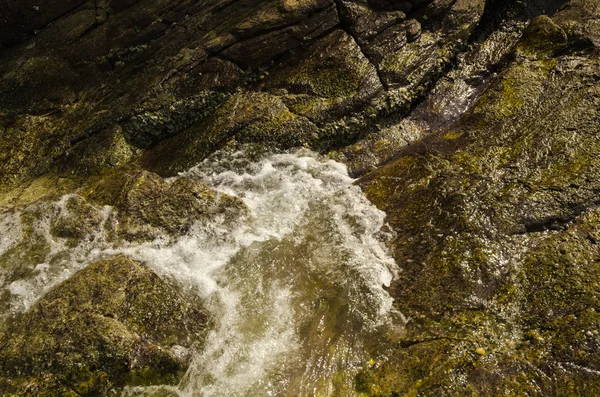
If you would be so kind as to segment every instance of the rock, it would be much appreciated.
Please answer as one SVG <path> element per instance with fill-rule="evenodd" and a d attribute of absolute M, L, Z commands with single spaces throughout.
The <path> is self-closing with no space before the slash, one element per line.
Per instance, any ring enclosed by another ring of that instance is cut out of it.
<path fill-rule="evenodd" d="M 194 97 L 181 101 L 174 102 L 155 110 L 148 110 L 140 114 L 133 115 L 123 126 L 123 134 L 128 142 L 138 147 L 148 147 L 153 144 L 163 140 L 175 134 L 196 121 L 213 112 L 224 101 L 224 95 L 213 92 L 205 92 Z"/>
<path fill-rule="evenodd" d="M 597 3 L 592 0 L 572 0 L 555 15 L 553 16 L 553 20 L 563 29 L 566 31 L 570 41 L 574 46 L 579 47 L 600 46 L 600 11 L 597 6 Z"/>
<path fill-rule="evenodd" d="M 152 240 L 157 237 L 163 235 L 173 236 L 185 234 L 195 222 L 222 214 L 230 217 L 243 215 L 246 209 L 244 203 L 239 199 L 213 190 L 201 183 L 191 179 L 182 177 L 169 184 L 158 175 L 147 171 L 140 171 L 126 174 L 118 173 L 105 179 L 89 193 L 90 200 L 104 204 L 114 206 L 117 211 L 116 222 L 112 225 L 116 234 L 128 240 Z"/>
<path fill-rule="evenodd" d="M 378 120 L 376 131 L 355 143 L 334 154 L 348 164 L 349 170 L 354 176 L 361 176 L 394 157 L 404 146 L 411 145 L 428 134 L 443 128 L 449 128 L 467 111 L 471 108 L 491 79 L 495 70 L 510 55 L 520 38 L 526 26 L 524 22 L 515 22 L 509 13 L 491 8 L 482 17 L 488 25 L 491 18 L 497 26 L 495 30 L 484 34 L 476 43 L 472 43 L 470 49 L 459 56 L 453 69 L 440 78 L 424 100 L 413 109 L 408 117 L 401 119 L 396 115 Z"/>
<path fill-rule="evenodd" d="M 145 153 L 142 159 L 142 165 L 146 168 L 165 176 L 171 176 L 195 165 L 212 153 L 231 141 L 260 143 L 272 145 L 278 143 L 287 147 L 300 146 L 305 143 L 315 141 L 317 136 L 317 126 L 305 117 L 293 114 L 280 97 L 272 94 L 261 92 L 241 92 L 231 97 L 212 114 L 200 120 L 172 139 L 160 143 Z M 172 155 L 178 153 L 177 157 Z"/>
<path fill-rule="evenodd" d="M 137 148 L 127 142 L 119 124 L 111 125 L 90 137 L 74 144 L 70 151 L 66 153 L 60 166 L 63 175 L 79 176 L 86 177 L 100 174 L 103 170 L 110 169 L 117 169 L 126 166 L 135 156 Z"/>
<path fill-rule="evenodd" d="M 411 42 L 415 40 L 420 36 L 422 27 L 420 23 L 417 20 L 413 19 L 409 20 L 411 21 L 407 21 L 406 33 L 408 42 Z"/>
<path fill-rule="evenodd" d="M 61 1 L 53 0 L 46 2 L 40 2 L 32 0 L 28 0 L 24 2 L 9 0 L 0 5 L 0 36 L 2 39 L 0 42 L 0 48 L 8 46 L 24 40 L 27 36 L 44 27 L 56 19 L 72 11 L 85 2 L 85 0 L 75 0 Z"/>
<path fill-rule="evenodd" d="M 525 56 L 541 57 L 546 56 L 551 56 L 556 53 L 565 48 L 568 43 L 567 38 L 567 34 L 547 16 L 540 16 L 532 21 L 526 30 L 523 37 L 517 49 L 518 53 Z"/>
<path fill-rule="evenodd" d="M 53 107 L 57 103 L 66 102 L 73 99 L 73 85 L 76 75 L 67 62 L 60 58 L 48 56 L 41 56 L 28 59 L 19 67 L 3 76 L 0 82 L 0 107 L 4 110 L 17 110 L 27 106 L 29 112 L 43 111 Z M 40 102 L 32 104 L 32 98 L 39 98 Z"/>
<path fill-rule="evenodd" d="M 45 194 L 79 189 L 66 211 L 52 220 L 56 238 L 81 239 L 98 227 L 98 206 L 113 205 L 117 213 L 105 223 L 114 238 L 140 241 L 186 233 L 197 219 L 244 216 L 243 204 L 235 198 L 218 194 L 192 179 L 163 180 L 193 166 L 221 147 L 245 143 L 279 147 L 310 146 L 346 161 L 370 200 L 387 213 L 394 234 L 389 247 L 403 271 L 389 289 L 397 309 L 409 319 L 401 334 L 381 339 L 387 349 L 356 377 L 356 390 L 368 396 L 426 395 L 600 395 L 598 344 L 598 226 L 600 95 L 599 81 L 600 11 L 595 0 L 456 1 L 326 0 L 163 2 L 136 0 L 71 3 L 35 19 L 28 3 L 0 4 L 0 14 L 16 17 L 0 22 L 0 33 L 10 31 L 0 54 L 0 188 L 2 203 L 35 201 Z M 32 362 L 10 361 L 19 364 L 3 381 L 7 392 L 41 384 L 49 395 L 66 394 L 65 381 L 76 380 L 73 392 L 105 389 L 95 385 L 122 384 L 129 375 L 62 375 Z M 10 269 L 6 283 L 25 278 L 50 249 L 43 237 L 28 227 L 45 214 L 33 212 L 25 214 L 23 240 L 0 257 L 1 265 Z M 126 320 L 100 316 L 96 328 L 115 321 L 124 336 L 122 353 L 140 344 Z M 186 356 L 178 341 L 156 356 L 170 364 Z M 29 335 L 23 351 L 28 352 L 42 342 Z M 84 220 L 80 231 L 71 213 Z M 87 319 L 81 309 L 73 317 Z"/>
<path fill-rule="evenodd" d="M 367 395 L 386 396 L 407 392 L 422 395 L 455 394 L 493 395 L 500 389 L 504 394 L 577 395 L 596 394 L 600 385 L 596 371 L 600 370 L 598 353 L 596 284 L 597 280 L 595 236 L 598 228 L 597 209 L 598 138 L 593 132 L 600 128 L 597 70 L 600 66 L 596 53 L 572 47 L 559 53 L 541 52 L 534 58 L 517 57 L 488 85 L 470 110 L 449 128 L 443 128 L 399 152 L 393 160 L 360 180 L 368 197 L 388 215 L 388 221 L 397 234 L 391 244 L 397 262 L 403 269 L 391 290 L 399 310 L 410 319 L 405 334 L 381 366 L 363 371 L 356 382 Z M 520 51 L 530 39 L 526 34 L 514 52 Z"/>
<path fill-rule="evenodd" d="M 364 55 L 358 45 L 353 38 L 341 30 L 336 30 L 316 43 L 300 55 L 294 62 L 290 62 L 284 66 L 274 68 L 263 85 L 264 89 L 275 93 L 277 89 L 285 90 L 286 94 L 282 98 L 292 113 L 305 117 L 319 125 L 342 117 L 352 109 L 360 108 L 376 95 L 383 91 L 383 87 L 380 82 L 375 68 Z"/>
<path fill-rule="evenodd" d="M 202 337 L 207 317 L 201 310 L 183 300 L 177 292 L 140 263 L 121 255 L 92 264 L 77 273 L 68 280 L 57 286 L 25 313 L 17 317 L 0 331 L 0 388 L 2 394 L 21 393 L 36 395 L 115 395 L 118 388 L 126 384 L 138 384 L 175 383 L 188 364 L 170 349 L 174 346 L 191 346 Z"/>
<path fill-rule="evenodd" d="M 252 37 L 247 40 L 236 43 L 224 49 L 221 53 L 222 56 L 246 68 L 257 68 L 285 53 L 304 44 L 334 28 L 338 22 L 337 14 L 334 6 L 331 2 L 326 9 L 310 16 L 294 25 L 260 35 L 256 37 Z M 327 2 L 317 1 L 311 3 L 318 5 Z"/>
<path fill-rule="evenodd" d="M 17 42 L 0 56 L 0 93 L 1 127 L 10 132 L 3 150 L 7 166 L 0 171 L 0 190 L 7 192 L 22 183 L 28 183 L 52 170 L 66 178 L 110 170 L 143 156 L 142 162 L 165 175 L 173 175 L 200 160 L 235 137 L 237 141 L 258 140 L 284 148 L 300 145 L 321 149 L 331 146 L 342 146 L 366 134 L 379 114 L 404 112 L 428 90 L 463 45 L 479 18 L 481 1 L 461 1 L 453 5 L 446 1 L 393 3 L 380 7 L 361 0 L 320 0 L 268 3 L 252 0 L 230 3 L 218 0 L 202 7 L 189 2 L 173 5 L 142 0 L 118 5 L 111 3 L 77 3 L 23 43 Z M 265 89 L 272 95 L 261 97 L 269 103 L 282 101 L 291 113 L 282 130 L 275 121 L 265 126 L 264 131 L 248 133 L 246 128 L 225 129 L 227 133 L 214 132 L 228 119 L 238 117 L 231 103 L 243 97 L 253 101 Z M 315 74 L 319 52 L 327 53 L 327 70 Z M 276 91 L 288 83 L 295 78 L 299 93 L 285 93 Z M 338 87 L 323 96 L 326 73 Z M 163 149 L 154 148 L 172 137 L 176 138 Z M 171 161 L 176 147 L 179 159 L 175 165 Z M 52 145 L 42 144 L 42 136 L 52 140 Z M 35 60 L 44 60 L 39 66 L 28 65 Z M 17 4 L 10 4 L 10 12 L 17 12 Z M 99 157 L 98 144 L 106 145 Z M 425 26 L 419 12 L 428 17 Z M 314 123 L 323 130 L 317 135 Z M 416 9 L 414 18 L 406 15 Z"/>
<path fill-rule="evenodd" d="M 103 216 L 99 210 L 88 203 L 83 197 L 76 195 L 65 197 L 58 210 L 58 214 L 51 220 L 51 233 L 57 237 L 71 239 L 80 239 L 97 229 L 103 220 Z"/>

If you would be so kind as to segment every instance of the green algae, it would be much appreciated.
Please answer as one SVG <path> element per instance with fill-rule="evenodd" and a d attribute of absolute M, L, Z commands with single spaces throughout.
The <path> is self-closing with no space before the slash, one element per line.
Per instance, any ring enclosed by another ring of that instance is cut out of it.
<path fill-rule="evenodd" d="M 524 36 L 517 47 L 517 53 L 521 55 L 535 57 L 550 57 L 566 47 L 568 43 L 567 35 L 562 28 L 555 24 L 548 16 L 543 15 L 534 19 L 530 24 L 524 33 Z"/>
<path fill-rule="evenodd" d="M 122 255 L 91 265 L 53 289 L 27 312 L 4 326 L 0 333 L 0 366 L 2 373 L 0 389 L 7 393 L 17 391 L 10 386 L 25 382 L 42 393 L 52 393 L 57 387 L 64 392 L 70 390 L 78 395 L 115 394 L 114 388 L 127 383 L 139 384 L 174 383 L 187 365 L 167 350 L 174 344 L 188 346 L 202 335 L 206 317 L 201 311 L 187 303 L 169 286 L 140 264 Z"/>

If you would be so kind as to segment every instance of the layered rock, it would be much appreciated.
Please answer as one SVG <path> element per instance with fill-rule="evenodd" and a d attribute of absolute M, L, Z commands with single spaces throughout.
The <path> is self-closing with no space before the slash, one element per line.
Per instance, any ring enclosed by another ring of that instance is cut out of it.
<path fill-rule="evenodd" d="M 397 158 L 360 181 L 370 199 L 388 213 L 388 219 L 397 235 L 392 245 L 396 258 L 404 270 L 392 289 L 399 309 L 409 317 L 405 335 L 391 343 L 390 360 L 363 373 L 359 380 L 361 390 L 371 395 L 389 395 L 409 391 L 423 395 L 452 394 L 493 395 L 499 391 L 504 395 L 583 395 L 599 393 L 597 294 L 597 249 L 594 235 L 600 226 L 597 216 L 598 144 L 598 97 L 600 64 L 596 47 L 590 39 L 584 47 L 580 39 L 565 33 L 563 17 L 586 5 L 575 2 L 552 19 L 542 16 L 533 21 L 514 50 L 513 59 L 499 77 L 488 86 L 472 109 L 453 126 L 399 152 Z"/>
<path fill-rule="evenodd" d="M 95 174 L 105 168 L 118 167 L 141 156 L 153 158 L 142 163 L 165 175 L 171 175 L 231 141 L 258 141 L 285 147 L 304 145 L 322 149 L 346 144 L 372 130 L 381 114 L 407 111 L 415 101 L 422 97 L 462 49 L 483 13 L 483 1 L 425 2 L 410 7 L 413 11 L 392 10 L 365 2 L 315 0 L 303 2 L 213 1 L 201 6 L 192 2 L 152 2 L 144 0 L 123 5 L 112 2 L 81 2 L 55 12 L 51 5 L 40 6 L 39 16 L 23 5 L 8 3 L 7 13 L 18 14 L 22 33 L 12 38 L 0 57 L 0 111 L 2 115 L 2 162 L 6 165 L 0 175 L 3 192 L 51 170 L 65 176 Z M 164 149 L 150 147 L 173 136 L 186 148 L 173 162 Z M 256 122 L 251 110 L 237 105 L 257 102 L 280 108 L 271 119 L 261 110 L 256 109 L 265 120 Z M 12 18 L 0 27 L 17 32 Z"/>

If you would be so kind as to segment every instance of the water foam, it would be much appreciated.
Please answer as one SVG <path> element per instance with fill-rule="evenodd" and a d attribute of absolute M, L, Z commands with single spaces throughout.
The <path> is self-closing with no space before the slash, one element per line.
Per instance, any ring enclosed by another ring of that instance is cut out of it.
<path fill-rule="evenodd" d="M 122 244 L 117 247 L 108 247 L 100 234 L 81 246 L 73 247 L 68 257 L 87 264 L 99 257 L 119 253 L 125 253 L 144 262 L 160 275 L 175 281 L 184 292 L 201 296 L 213 319 L 204 349 L 198 352 L 180 385 L 166 389 L 180 396 L 221 396 L 310 395 L 353 394 L 353 376 L 369 357 L 364 345 L 377 329 L 387 323 L 392 309 L 392 299 L 384 289 L 392 280 L 396 267 L 381 244 L 384 214 L 369 203 L 350 177 L 342 164 L 323 158 L 307 150 L 259 156 L 244 151 L 217 154 L 182 175 L 200 180 L 217 190 L 242 198 L 250 210 L 248 216 L 232 226 L 221 217 L 197 223 L 189 233 L 175 240 L 164 239 L 144 244 Z M 27 293 L 28 288 L 46 289 L 82 266 L 74 266 L 59 277 L 48 277 L 50 265 L 43 263 L 34 284 L 30 279 L 12 291 L 15 296 Z M 152 395 L 166 388 L 128 388 L 125 395 Z M 63 243 L 53 241 L 52 253 L 68 251 Z M 36 294 L 28 296 L 28 305 Z"/>

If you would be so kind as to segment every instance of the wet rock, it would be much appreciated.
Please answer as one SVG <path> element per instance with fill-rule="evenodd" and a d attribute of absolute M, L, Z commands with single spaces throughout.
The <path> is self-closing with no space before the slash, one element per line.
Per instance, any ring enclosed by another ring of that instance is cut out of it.
<path fill-rule="evenodd" d="M 144 167 L 165 176 L 171 176 L 196 164 L 216 150 L 233 141 L 251 143 L 276 144 L 287 147 L 299 146 L 316 140 L 318 130 L 317 126 L 304 116 L 294 114 L 279 96 L 263 92 L 241 92 L 231 97 L 212 114 L 200 120 L 172 139 L 162 142 L 143 155 L 142 162 Z"/>
<path fill-rule="evenodd" d="M 523 39 L 519 44 L 518 49 L 518 53 L 527 56 L 551 56 L 556 53 L 565 48 L 567 44 L 567 34 L 547 16 L 540 16 L 532 21 L 525 32 Z"/>
<path fill-rule="evenodd" d="M 388 100 L 394 108 L 404 110 L 430 89 L 456 54 L 463 49 L 467 40 L 479 21 L 484 12 L 484 1 L 458 1 L 445 13 L 437 17 L 437 22 L 417 32 L 417 25 L 412 20 L 402 25 L 389 28 L 367 45 L 364 51 L 370 54 L 373 61 L 377 66 L 385 86 L 389 88 Z M 441 25 L 441 29 L 437 28 L 437 23 Z"/>
<path fill-rule="evenodd" d="M 72 212 L 85 221 L 79 231 L 67 213 L 54 221 L 56 235 L 75 239 L 98 223 L 94 205 L 113 204 L 118 214 L 106 223 L 119 239 L 145 240 L 185 233 L 196 219 L 244 213 L 240 201 L 217 193 L 186 177 L 168 183 L 152 171 L 168 177 L 193 166 L 220 147 L 246 142 L 278 147 L 311 146 L 324 151 L 345 148 L 331 154 L 348 162 L 354 175 L 367 175 L 359 182 L 370 199 L 388 214 L 388 222 L 396 234 L 390 247 L 403 270 L 389 291 L 408 322 L 402 334 L 387 336 L 387 351 L 368 365 L 356 380 L 357 390 L 368 395 L 495 395 L 500 391 L 516 395 L 599 395 L 597 292 L 599 159 L 599 8 L 594 0 L 458 1 L 321 0 L 268 2 L 253 0 L 172 3 L 143 0 L 78 4 L 33 36 L 29 33 L 44 21 L 30 19 L 28 9 L 13 20 L 23 22 L 0 55 L 0 163 L 0 190 L 6 191 L 36 178 L 48 193 L 61 179 L 96 177 L 95 188 L 82 194 L 89 203 L 74 198 Z M 17 280 L 32 269 L 14 264 L 41 262 L 49 249 L 42 237 L 26 229 L 23 236 L 32 244 L 16 245 L 0 261 L 15 268 L 6 280 Z M 16 361 L 28 372 L 3 380 L 13 391 L 24 387 L 22 379 L 58 388 L 48 393 L 65 394 L 63 375 Z M 110 374 L 71 389 L 80 394 L 106 381 L 119 383 Z M 179 360 L 182 351 L 177 349 L 166 360 Z M 30 214 L 29 224 L 42 214 Z M 15 14 L 16 2 L 6 15 Z"/>
<path fill-rule="evenodd" d="M 270 32 L 234 44 L 221 51 L 220 55 L 232 61 L 237 64 L 247 68 L 256 68 L 299 46 L 308 42 L 334 28 L 338 22 L 337 13 L 334 5 L 330 4 L 326 9 L 294 25 Z M 322 2 L 314 2 L 318 4 Z"/>
<path fill-rule="evenodd" d="M 366 134 L 379 114 L 406 112 L 431 86 L 463 45 L 479 15 L 480 1 L 458 1 L 409 2 L 379 7 L 362 0 L 269 2 L 246 0 L 232 3 L 215 0 L 202 7 L 191 2 L 177 3 L 142 0 L 121 5 L 89 2 L 69 10 L 24 43 L 16 44 L 0 56 L 0 86 L 11 88 L 0 92 L 0 111 L 4 115 L 3 128 L 10 131 L 5 150 L 8 166 L 0 171 L 0 188 L 6 192 L 23 182 L 27 183 L 51 170 L 68 177 L 83 174 L 74 167 L 63 167 L 73 159 L 89 173 L 104 171 L 140 155 L 154 158 L 147 163 L 169 163 L 175 148 L 183 161 L 167 167 L 170 174 L 182 170 L 181 165 L 193 163 L 240 133 L 239 141 L 254 139 L 284 147 L 303 145 L 321 149 L 334 145 L 341 146 Z M 231 95 L 253 98 L 266 87 L 275 87 L 270 93 L 279 97 L 296 117 L 280 134 L 275 122 L 261 133 L 243 134 L 240 128 L 217 135 L 209 125 L 223 123 L 210 115 L 221 105 L 218 119 L 237 118 L 236 113 L 223 114 L 227 109 L 234 110 L 227 102 Z M 60 72 L 41 75 L 37 83 L 20 83 L 17 75 L 33 59 L 50 59 L 61 66 Z M 323 96 L 317 85 L 325 87 L 324 72 L 315 71 L 319 51 L 326 53 L 328 74 L 346 91 Z M 119 142 L 123 134 L 128 144 L 150 150 L 148 154 L 112 144 L 99 159 L 96 148 L 108 129 L 120 131 L 107 141 Z M 300 89 L 298 94 L 277 92 L 294 74 L 303 86 L 312 85 L 311 90 Z M 154 146 L 179 134 L 178 142 L 190 142 L 201 150 L 193 150 L 186 145 L 167 144 L 169 151 L 154 150 Z M 52 144 L 41 144 L 41 136 L 50 137 Z M 340 37 L 339 28 L 354 39 Z M 322 133 L 316 135 L 314 123 L 322 127 Z M 312 76 L 301 76 L 310 70 L 317 72 Z M 44 126 L 31 127 L 32 120 Z M 408 8 L 416 14 L 406 16 Z"/>
<path fill-rule="evenodd" d="M 73 145 L 69 152 L 64 155 L 59 166 L 62 173 L 67 175 L 86 176 L 96 175 L 108 169 L 117 169 L 125 166 L 134 158 L 137 148 L 127 142 L 123 133 L 122 128 L 118 125 L 110 125 L 100 132 Z"/>
<path fill-rule="evenodd" d="M 90 192 L 89 196 L 93 201 L 113 206 L 117 211 L 116 219 L 112 226 L 117 235 L 129 240 L 151 240 L 162 235 L 182 235 L 197 221 L 220 215 L 233 217 L 243 215 L 246 207 L 241 200 L 215 191 L 201 183 L 188 178 L 179 178 L 169 184 L 159 175 L 145 171 L 127 174 L 119 173 L 105 179 Z"/>
<path fill-rule="evenodd" d="M 252 69 L 300 47 L 310 44 L 331 30 L 338 23 L 337 14 L 332 1 L 269 3 L 251 0 L 229 4 L 224 1 L 215 1 L 201 7 L 190 2 L 175 4 L 144 0 L 122 5 L 103 2 L 96 4 L 92 2 L 72 4 L 26 43 L 16 43 L 1 54 L 0 61 L 0 111 L 3 115 L 3 128 L 10 131 L 5 151 L 10 164 L 0 172 L 0 181 L 4 191 L 37 177 L 59 164 L 70 151 L 74 142 L 80 147 L 95 145 L 92 137 L 117 123 L 130 143 L 145 147 L 183 131 L 203 115 L 212 111 L 224 98 L 213 92 L 230 93 L 258 76 L 258 70 L 241 71 L 248 66 Z M 6 15 L 34 15 L 29 3 L 20 5 L 10 3 Z M 30 128 L 27 120 L 49 114 L 54 117 L 45 117 L 46 128 Z M 40 136 L 51 137 L 52 144 L 41 144 Z M 47 4 L 39 9 L 45 16 L 49 15 Z M 218 99 L 205 101 L 206 92 Z M 85 150 L 86 156 L 93 156 L 92 150 Z M 13 19 L 4 22 L 13 27 Z M 29 147 L 21 141 L 31 141 Z"/>
<path fill-rule="evenodd" d="M 273 69 L 263 87 L 270 92 L 276 93 L 278 89 L 285 92 L 282 98 L 292 113 L 305 117 L 318 124 L 337 119 L 348 113 L 351 109 L 358 108 L 366 103 L 376 95 L 383 91 L 383 87 L 380 82 L 375 68 L 364 55 L 358 45 L 353 38 L 341 30 L 337 30 L 316 43 L 287 65 Z"/>
<path fill-rule="evenodd" d="M 408 21 L 406 27 L 407 42 L 411 42 L 415 40 L 420 36 L 421 32 L 421 25 L 417 20 L 411 19 L 413 20 Z"/>
<path fill-rule="evenodd" d="M 387 396 L 408 390 L 420 395 L 457 394 L 493 395 L 498 389 L 507 394 L 529 393 L 534 395 L 593 394 L 598 390 L 597 326 L 595 291 L 597 281 L 595 233 L 598 226 L 597 205 L 598 140 L 594 132 L 600 127 L 598 113 L 598 57 L 592 50 L 570 54 L 568 48 L 552 58 L 543 49 L 541 59 L 516 58 L 489 84 L 471 109 L 450 128 L 443 129 L 400 151 L 394 160 L 363 178 L 361 182 L 369 198 L 388 214 L 388 220 L 398 234 L 391 246 L 403 271 L 392 289 L 398 309 L 410 318 L 404 335 L 395 341 L 387 363 L 366 370 L 357 379 L 357 386 L 368 395 Z M 515 52 L 532 39 L 525 35 Z M 563 34 L 559 45 L 564 46 Z"/>
<path fill-rule="evenodd" d="M 133 116 L 132 118 L 125 122 L 123 126 L 125 138 L 132 144 L 138 147 L 147 147 L 154 143 L 161 141 L 175 134 L 213 111 L 224 99 L 224 95 L 213 92 L 206 92 L 192 98 L 171 103 L 156 110 L 149 110 Z"/>
<path fill-rule="evenodd" d="M 29 59 L 18 68 L 4 75 L 0 81 L 0 107 L 5 110 L 18 110 L 27 106 L 29 112 L 42 111 L 56 107 L 58 103 L 65 102 L 74 97 L 72 86 L 77 76 L 64 59 L 48 56 L 41 56 Z"/>
<path fill-rule="evenodd" d="M 66 198 L 62 206 L 58 209 L 58 213 L 51 222 L 51 230 L 52 234 L 60 238 L 75 239 L 80 239 L 89 234 L 97 228 L 103 220 L 103 216 L 98 209 L 86 202 L 83 197 L 77 195 L 73 195 Z"/>
<path fill-rule="evenodd" d="M 200 309 L 188 303 L 171 287 L 140 263 L 121 255 L 92 264 L 53 289 L 26 312 L 4 326 L 0 332 L 0 388 L 2 394 L 61 395 L 114 395 L 123 384 L 175 383 L 189 364 L 170 349 L 174 346 L 191 346 L 202 337 L 207 317 Z"/>

